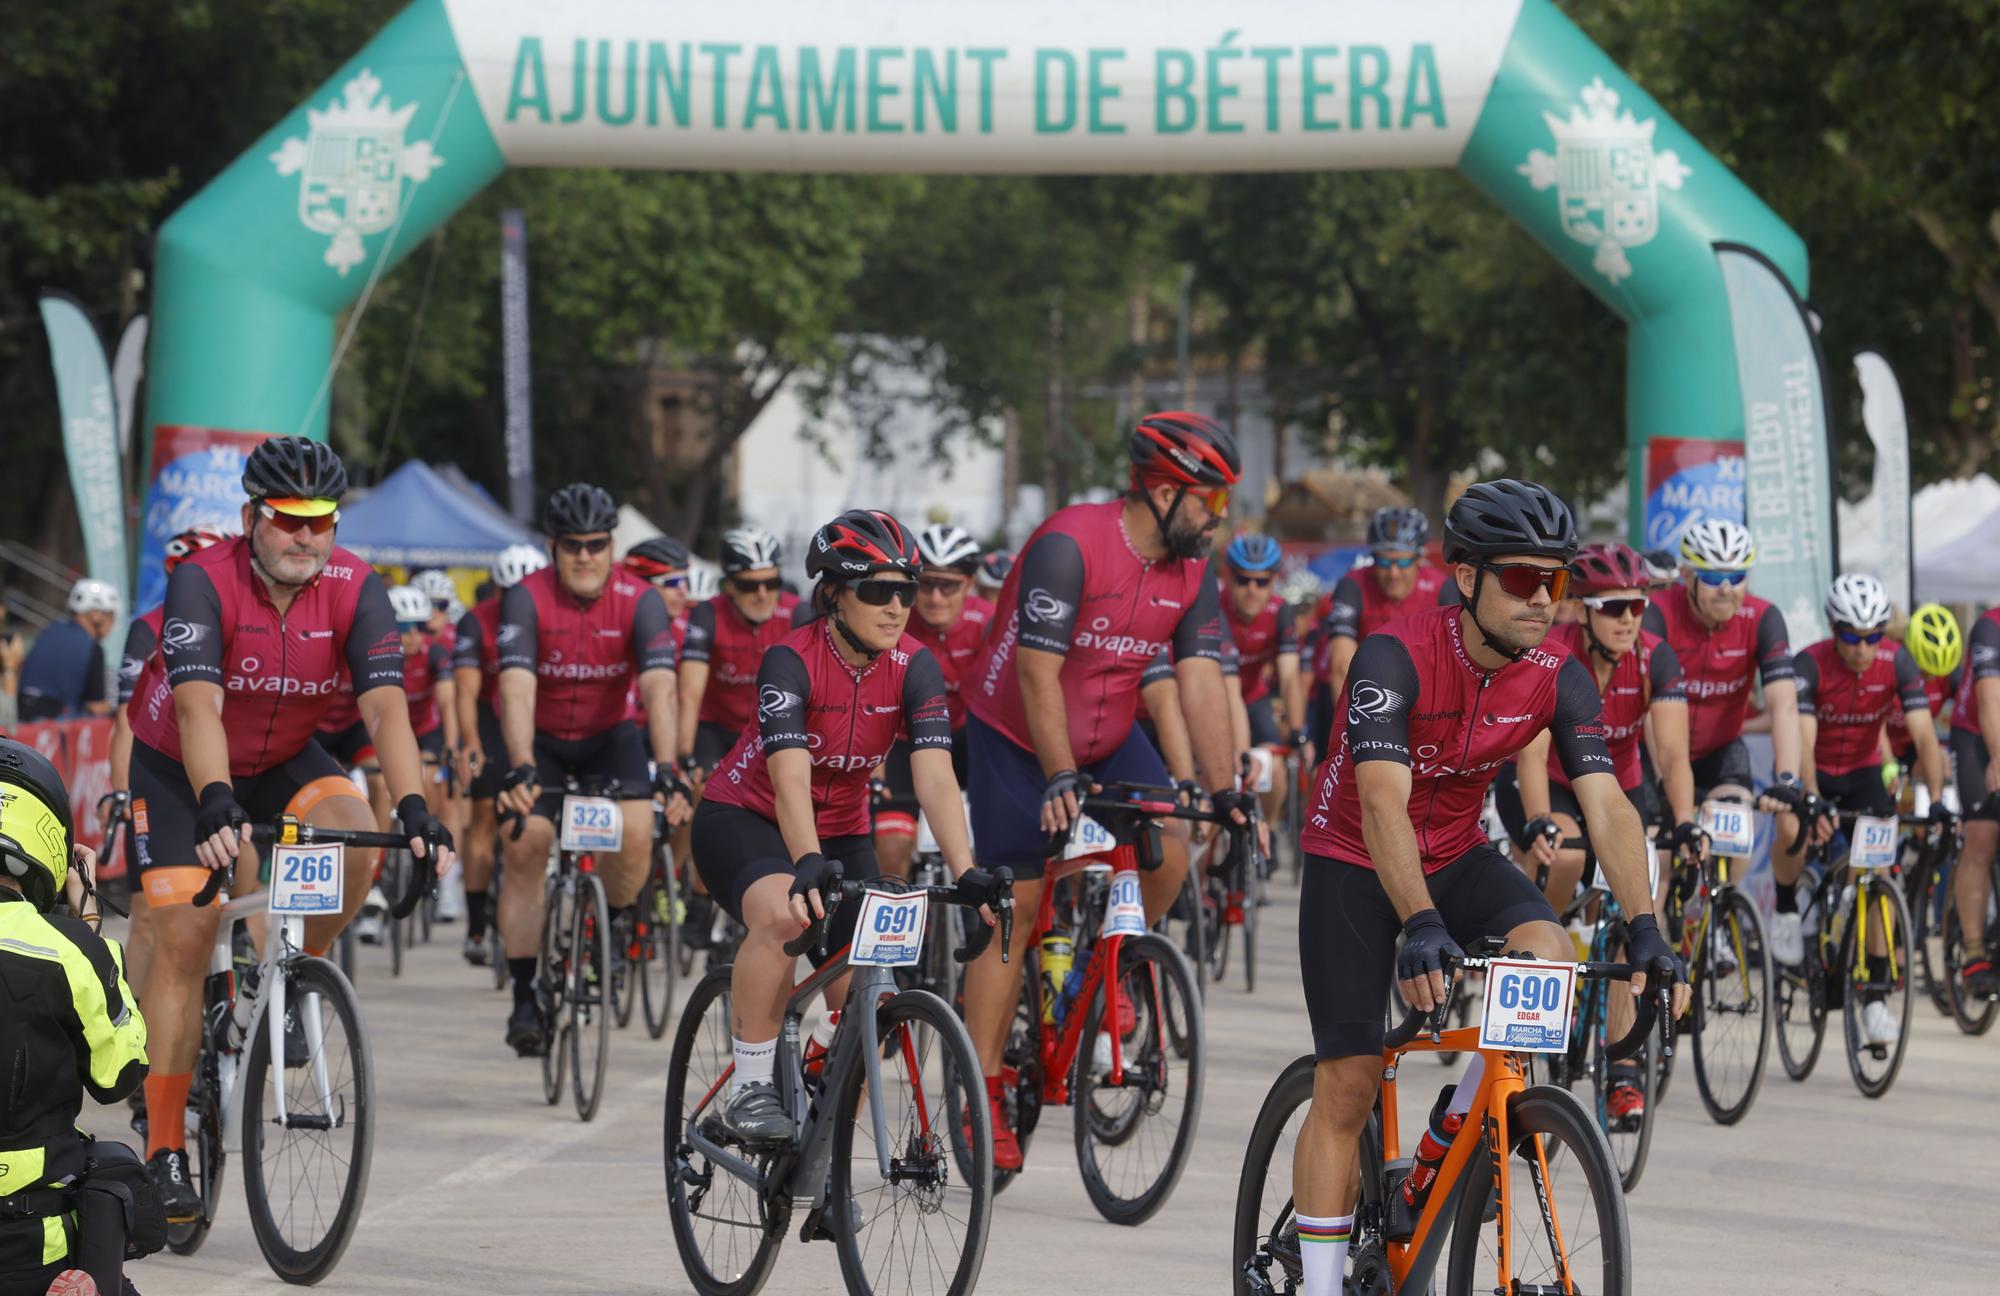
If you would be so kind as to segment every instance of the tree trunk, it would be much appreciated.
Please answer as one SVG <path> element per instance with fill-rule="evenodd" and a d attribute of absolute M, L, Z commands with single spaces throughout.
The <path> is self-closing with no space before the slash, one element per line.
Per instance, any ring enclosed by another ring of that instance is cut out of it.
<path fill-rule="evenodd" d="M 1011 522 L 1019 506 L 1019 496 L 1022 484 L 1022 458 L 1020 417 L 1017 409 L 1010 405 L 1003 413 L 1003 446 L 1001 496 L 1001 528 L 1003 532 Z M 1009 534 L 1004 536 L 1006 543 L 1012 545 L 1013 537 Z"/>

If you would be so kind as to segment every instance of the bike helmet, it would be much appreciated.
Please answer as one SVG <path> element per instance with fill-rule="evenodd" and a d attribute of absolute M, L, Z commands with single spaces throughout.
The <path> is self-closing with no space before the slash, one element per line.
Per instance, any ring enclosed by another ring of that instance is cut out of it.
<path fill-rule="evenodd" d="M 1656 588 L 1668 586 L 1679 578 L 1680 562 L 1676 553 L 1669 549 L 1646 550 L 1642 556 L 1648 570 L 1651 585 Z"/>
<path fill-rule="evenodd" d="M 782 548 L 777 536 L 757 528 L 746 527 L 733 529 L 725 533 L 722 539 L 720 565 L 724 576 L 750 570 L 777 567 L 781 562 Z"/>
<path fill-rule="evenodd" d="M 629 549 L 622 561 L 626 569 L 649 583 L 668 576 L 685 573 L 689 565 L 689 555 L 684 545 L 672 537 L 661 535 L 640 542 Z"/>
<path fill-rule="evenodd" d="M 24 896 L 39 912 L 48 913 L 62 894 L 71 861 L 75 833 L 68 793 L 55 767 L 40 751 L 16 741 L 0 738 L 0 814 L 0 867 L 19 884 Z"/>
<path fill-rule="evenodd" d="M 399 625 L 423 624 L 428 622 L 433 611 L 431 598 L 413 585 L 396 585 L 388 590 L 389 602 L 394 616 Z"/>
<path fill-rule="evenodd" d="M 1445 559 L 1451 563 L 1511 555 L 1527 555 L 1558 559 L 1567 563 L 1578 551 L 1578 536 L 1570 509 L 1551 491 L 1536 483 L 1511 478 L 1471 484 L 1450 508 L 1445 525 Z"/>
<path fill-rule="evenodd" d="M 688 594 L 691 602 L 704 602 L 717 597 L 720 591 L 719 572 L 714 566 L 690 564 L 688 576 Z"/>
<path fill-rule="evenodd" d="M 914 577 L 923 565 L 915 535 L 885 511 L 855 509 L 841 514 L 815 533 L 806 561 L 807 574 L 817 580 L 830 578 L 839 581 L 862 578 L 883 571 L 901 571 Z"/>
<path fill-rule="evenodd" d="M 1282 552 L 1278 544 L 1268 536 L 1257 533 L 1241 533 L 1232 539 L 1225 555 L 1230 568 L 1243 572 L 1264 572 L 1274 570 L 1282 560 Z"/>
<path fill-rule="evenodd" d="M 1681 536 L 1679 550 L 1684 562 L 1697 571 L 1731 571 L 1746 570 L 1753 565 L 1755 558 L 1755 543 L 1751 532 L 1742 524 L 1725 519 L 1709 519 L 1690 526 Z"/>
<path fill-rule="evenodd" d="M 86 577 L 75 582 L 67 597 L 67 608 L 73 615 L 94 612 L 107 612 L 117 616 L 121 608 L 121 598 L 116 588 L 104 581 Z"/>
<path fill-rule="evenodd" d="M 996 591 L 1002 587 L 1014 564 L 1015 556 L 1011 550 L 997 549 L 987 553 L 980 563 L 976 578 L 978 584 Z"/>
<path fill-rule="evenodd" d="M 1647 590 L 1651 579 L 1650 568 L 1641 555 L 1623 543 L 1600 543 L 1582 546 L 1572 563 L 1574 573 L 1570 592 L 1580 596 L 1592 595 L 1615 589 Z"/>
<path fill-rule="evenodd" d="M 1430 527 L 1428 517 L 1418 508 L 1397 506 L 1378 509 L 1372 516 L 1367 531 L 1367 544 L 1371 551 L 1398 551 L 1421 552 L 1429 539 Z"/>
<path fill-rule="evenodd" d="M 241 485 L 251 501 L 311 501 L 329 504 L 315 513 L 301 507 L 281 510 L 311 517 L 333 511 L 331 506 L 348 491 L 348 478 L 339 456 L 326 443 L 299 436 L 273 436 L 260 443 L 245 460 Z"/>
<path fill-rule="evenodd" d="M 167 542 L 164 551 L 163 568 L 169 575 L 187 558 L 217 543 L 233 537 L 235 533 L 213 524 L 201 524 L 183 531 Z"/>
<path fill-rule="evenodd" d="M 494 583 L 502 590 L 512 587 L 531 573 L 547 568 L 549 561 L 546 552 L 534 545 L 519 543 L 508 546 L 497 555 L 491 569 Z"/>
<path fill-rule="evenodd" d="M 1222 488 L 1237 484 L 1242 463 L 1232 434 L 1207 416 L 1185 411 L 1166 411 L 1149 414 L 1138 423 L 1128 441 L 1134 486 L 1144 487 L 1163 483 L 1183 487 Z"/>
<path fill-rule="evenodd" d="M 1863 631 L 1885 626 L 1891 618 L 1892 611 L 1885 587 L 1876 577 L 1858 573 L 1848 573 L 1836 577 L 1829 589 L 1823 606 L 1829 622 Z"/>
<path fill-rule="evenodd" d="M 418 590 L 429 600 L 455 600 L 458 594 L 454 581 L 443 571 L 438 569 L 428 569 L 413 574 L 409 583 Z"/>
<path fill-rule="evenodd" d="M 617 525 L 618 513 L 616 503 L 608 492 L 592 484 L 577 482 L 553 492 L 548 499 L 543 517 L 543 530 L 551 536 L 568 535 L 585 535 L 610 531 Z"/>
<path fill-rule="evenodd" d="M 980 566 L 980 545 L 964 528 L 943 524 L 934 524 L 924 528 L 917 536 L 918 549 L 926 568 L 941 570 L 957 570 L 970 575 Z"/>
<path fill-rule="evenodd" d="M 1940 677 L 1948 675 L 1960 665 L 1964 652 L 1964 642 L 1958 621 L 1946 607 L 1937 603 L 1926 603 L 1913 612 L 1905 637 L 1905 644 L 1917 665 L 1927 676 Z"/>

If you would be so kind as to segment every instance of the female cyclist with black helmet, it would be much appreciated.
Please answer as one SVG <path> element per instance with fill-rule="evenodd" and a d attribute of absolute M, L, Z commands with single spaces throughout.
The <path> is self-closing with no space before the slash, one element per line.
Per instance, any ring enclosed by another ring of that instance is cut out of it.
<path fill-rule="evenodd" d="M 825 912 L 823 892 L 836 879 L 874 876 L 878 871 L 870 828 L 868 775 L 904 732 L 912 745 L 911 768 L 915 794 L 964 893 L 984 903 L 993 898 L 994 877 L 973 865 L 965 819 L 951 765 L 949 711 L 935 658 L 906 633 L 921 564 L 913 534 L 885 511 L 850 510 L 816 533 L 806 559 L 818 615 L 765 652 L 757 674 L 755 714 L 714 772 L 693 822 L 693 857 L 711 895 L 748 929 L 732 970 L 734 1072 L 722 1119 L 736 1139 L 761 1146 L 788 1138 L 793 1126 L 774 1085 L 776 1039 L 793 979 L 783 945 Z M 826 945 L 834 949 L 847 942 L 838 916 Z M 835 1008 L 844 990 L 844 978 L 828 994 Z"/>

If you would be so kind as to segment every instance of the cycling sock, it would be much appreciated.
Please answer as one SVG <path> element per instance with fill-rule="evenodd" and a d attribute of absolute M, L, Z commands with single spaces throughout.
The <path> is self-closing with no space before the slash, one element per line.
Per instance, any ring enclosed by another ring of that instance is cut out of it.
<path fill-rule="evenodd" d="M 1788 884 L 1777 881 L 1774 885 L 1775 893 L 1775 910 L 1779 913 L 1797 913 L 1796 883 Z"/>
<path fill-rule="evenodd" d="M 1301 1213 L 1294 1216 L 1300 1244 L 1304 1282 L 1304 1296 L 1343 1296 L 1345 1263 L 1352 1231 L 1353 1216 L 1329 1217 L 1311 1217 Z"/>
<path fill-rule="evenodd" d="M 488 926 L 488 892 L 468 890 L 465 894 L 467 905 L 468 937 L 475 940 L 484 939 Z"/>
<path fill-rule="evenodd" d="M 733 1092 L 750 1083 L 773 1083 L 775 1070 L 776 1039 L 754 1043 L 732 1038 L 734 1069 L 732 1078 Z"/>
<path fill-rule="evenodd" d="M 185 1110 L 192 1074 L 188 1072 L 173 1075 L 149 1074 L 143 1083 L 147 1106 L 147 1159 L 162 1150 L 183 1148 L 185 1144 Z"/>
<path fill-rule="evenodd" d="M 534 983 L 536 958 L 509 958 L 507 962 L 509 974 L 512 981 L 515 1007 L 534 1002 Z"/>

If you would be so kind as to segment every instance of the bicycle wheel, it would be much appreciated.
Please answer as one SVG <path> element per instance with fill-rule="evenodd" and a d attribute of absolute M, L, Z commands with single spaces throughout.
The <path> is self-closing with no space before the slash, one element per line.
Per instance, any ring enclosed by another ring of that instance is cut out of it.
<path fill-rule="evenodd" d="M 665 1098 L 664 1161 L 670 1220 L 679 1256 L 692 1285 L 704 1296 L 749 1296 L 763 1285 L 774 1263 L 790 1217 L 790 1196 L 781 1190 L 766 1195 L 694 1149 L 686 1136 L 689 1123 L 716 1114 L 734 1064 L 730 1020 L 730 972 L 726 966 L 707 973 L 693 989 L 674 1036 Z M 766 1155 L 759 1164 L 768 1173 L 771 1159 Z"/>
<path fill-rule="evenodd" d="M 1227 974 L 1232 929 L 1227 920 L 1228 893 L 1226 885 L 1218 885 L 1212 880 L 1204 890 L 1200 914 L 1203 931 L 1202 939 L 1207 961 L 1206 970 L 1210 978 L 1219 984 Z"/>
<path fill-rule="evenodd" d="M 255 1024 L 243 1077 L 242 1144 L 246 1201 L 256 1239 L 271 1269 L 288 1282 L 312 1285 L 336 1267 L 360 1219 L 372 1157 L 373 1081 L 371 1053 L 354 988 L 333 964 L 316 957 L 300 957 L 283 964 L 288 1008 L 295 1008 L 305 1036 L 308 1059 L 300 1066 L 272 1066 L 269 1029 L 262 1018 Z M 278 1121 L 276 1087 L 283 1086 L 284 1121 Z"/>
<path fill-rule="evenodd" d="M 1927 850 L 1919 852 L 1916 860 L 1905 876 L 1907 906 L 1910 911 L 1915 974 L 1934 1008 L 1945 1017 L 1952 1016 L 1950 997 L 1944 973 L 1944 940 L 1942 916 L 1947 897 L 1949 869 L 1947 860 L 1933 860 Z"/>
<path fill-rule="evenodd" d="M 192 1177 L 203 1207 L 202 1217 L 189 1223 L 168 1226 L 167 1243 L 173 1253 L 185 1256 L 195 1254 L 205 1240 L 219 1204 L 227 1157 L 223 1136 L 222 1116 L 216 1095 L 219 1091 L 217 1058 L 213 1050 L 205 1045 L 198 1061 L 186 1108 L 186 1144 Z M 220 986 L 211 986 L 209 1007 L 204 1017 L 205 1024 L 216 1022 L 230 1011 L 226 976 L 211 976 L 210 983 L 221 982 Z M 214 1039 L 213 1029 L 205 1031 L 205 1039 Z"/>
<path fill-rule="evenodd" d="M 1204 1058 L 1204 1033 L 1194 976 L 1177 947 L 1151 934 L 1124 939 L 1117 955 L 1117 980 L 1122 1006 L 1114 1023 L 1104 1020 L 1109 995 L 1102 991 L 1092 999 L 1080 1038 L 1095 1042 L 1108 1028 L 1117 1030 L 1122 1068 L 1120 1083 L 1112 1085 L 1108 1068 L 1100 1070 L 1093 1042 L 1080 1049 L 1073 1093 L 1075 1144 L 1087 1194 L 1105 1219 L 1130 1226 L 1144 1222 L 1166 1202 L 1188 1161 L 1199 1116 Z"/>
<path fill-rule="evenodd" d="M 2000 999 L 1974 997 L 1965 990 L 1961 978 L 1964 962 L 1963 920 L 1954 889 L 1947 903 L 1944 926 L 1943 974 L 1952 1017 L 1962 1033 L 1976 1036 L 1986 1034 L 2000 1014 Z M 2000 938 L 2000 923 L 1994 919 L 1996 907 L 2000 907 L 2000 862 L 1996 862 L 1993 871 L 1993 886 L 1990 892 L 1986 922 L 1989 954 L 1996 949 L 1996 938 Z"/>
<path fill-rule="evenodd" d="M 1746 896 L 1732 889 L 1717 894 L 1702 933 L 1708 947 L 1698 951 L 1699 969 L 1693 991 L 1691 1044 L 1695 1074 L 1703 1103 L 1714 1122 L 1727 1125 L 1740 1121 L 1753 1104 L 1763 1077 L 1771 1042 L 1771 959 L 1759 910 Z"/>
<path fill-rule="evenodd" d="M 1780 1061 L 1791 1080 L 1803 1082 L 1813 1071 L 1823 1044 L 1828 1005 L 1821 926 L 1826 907 L 1824 891 L 1811 907 L 1823 916 L 1806 927 L 1804 958 L 1797 968 L 1773 964 L 1775 1031 Z"/>
<path fill-rule="evenodd" d="M 848 1292 L 869 1296 L 942 1292 L 962 1296 L 977 1284 L 989 1235 L 992 1194 L 992 1131 L 977 1056 L 961 1022 L 942 999 L 924 990 L 905 990 L 881 1005 L 875 1016 L 885 1052 L 870 1098 L 880 1095 L 887 1147 L 878 1146 L 870 1102 L 863 1097 L 870 1078 L 865 1065 L 850 1065 L 839 1094 L 821 1112 L 836 1113 L 828 1211 Z M 970 1174 L 954 1162 L 952 1140 L 939 1124 L 954 1111 L 971 1119 L 957 1136 L 970 1147 Z M 878 1158 L 887 1158 L 893 1169 L 885 1181 Z"/>
<path fill-rule="evenodd" d="M 545 886 L 543 935 L 535 984 L 544 1026 L 541 1066 L 545 1102 L 552 1106 L 560 1102 L 563 1093 L 568 1051 L 562 1033 L 567 1027 L 566 998 L 570 988 L 572 912 L 576 906 L 570 889 L 558 878 L 550 878 Z"/>
<path fill-rule="evenodd" d="M 575 1109 L 580 1119 L 587 1122 L 594 1118 L 602 1096 L 611 1025 L 614 1016 L 612 955 L 607 904 L 601 881 L 595 873 L 582 873 L 572 917 L 567 1017 L 564 1033 L 567 1037 Z"/>
<path fill-rule="evenodd" d="M 1866 1097 L 1879 1098 L 1891 1088 L 1906 1054 L 1913 997 L 1911 980 L 1912 940 L 1909 917 L 1901 888 L 1880 873 L 1869 873 L 1857 884 L 1854 909 L 1842 938 L 1839 972 L 1847 981 L 1842 997 L 1845 1050 L 1855 1084 Z M 1883 1003 L 1896 1027 L 1893 1040 L 1870 1039 L 1864 1022 L 1869 1004 Z M 1871 975 L 1865 949 L 1856 950 L 1857 930 L 1865 926 L 1870 945 L 1878 934 L 1886 940 L 1887 968 L 1878 975 Z"/>
<path fill-rule="evenodd" d="M 657 1040 L 664 1034 L 669 1023 L 673 994 L 678 976 L 678 930 L 672 870 L 657 866 L 641 899 L 639 911 L 641 961 L 639 965 L 639 989 L 649 1036 Z"/>
<path fill-rule="evenodd" d="M 1565 1090 L 1538 1085 L 1522 1092 L 1508 1105 L 1509 1185 L 1503 1218 L 1484 1224 L 1487 1210 L 1496 1208 L 1496 1189 L 1485 1158 L 1476 1157 L 1466 1166 L 1468 1175 L 1485 1170 L 1484 1181 L 1472 1179 L 1460 1194 L 1449 1246 L 1446 1292 L 1451 1296 L 1491 1290 L 1499 1264 L 1501 1229 L 1508 1235 L 1512 1291 L 1586 1291 L 1604 1296 L 1629 1296 L 1631 1289 L 1630 1237 L 1624 1197 L 1604 1136 L 1576 1098 Z"/>
<path fill-rule="evenodd" d="M 1314 1061 L 1310 1055 L 1293 1060 L 1278 1077 L 1264 1099 L 1245 1150 L 1233 1217 L 1231 1267 L 1232 1291 L 1238 1296 L 1269 1292 L 1303 1291 L 1302 1266 L 1293 1222 L 1292 1157 L 1312 1096 Z M 1363 1211 L 1356 1209 L 1357 1224 Z"/>

